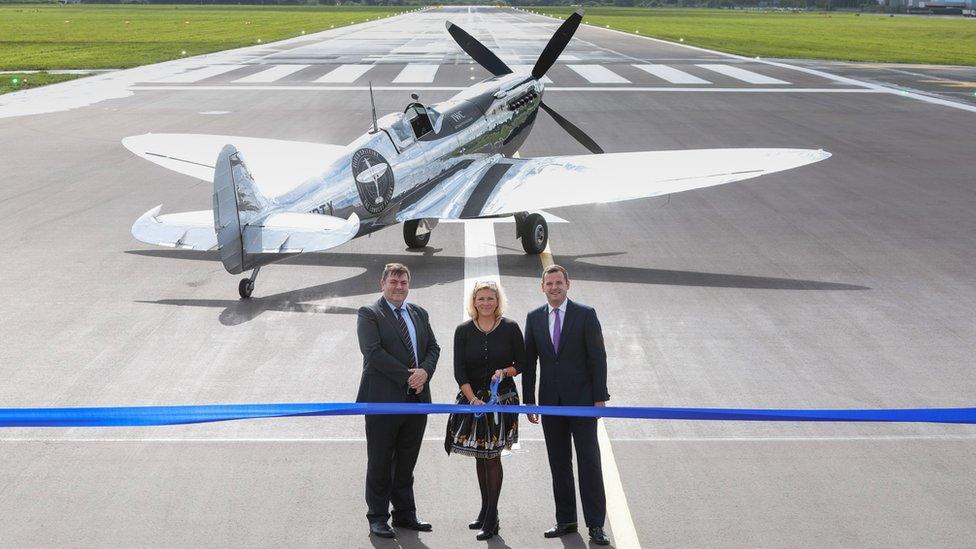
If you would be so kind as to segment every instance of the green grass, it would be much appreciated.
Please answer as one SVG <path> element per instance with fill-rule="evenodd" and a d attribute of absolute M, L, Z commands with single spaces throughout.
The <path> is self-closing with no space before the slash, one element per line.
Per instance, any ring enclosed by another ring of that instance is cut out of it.
<path fill-rule="evenodd" d="M 0 70 L 125 68 L 233 48 L 298 36 L 303 31 L 310 33 L 392 14 L 409 9 L 402 7 L 305 7 L 130 5 L 0 5 Z"/>
<path fill-rule="evenodd" d="M 769 12 L 699 9 L 587 8 L 584 21 L 594 25 L 608 25 L 614 29 L 673 41 L 746 56 L 934 64 L 976 65 L 976 19 L 957 17 L 913 17 L 833 12 Z M 537 7 L 531 10 L 566 18 L 575 8 Z"/>
<path fill-rule="evenodd" d="M 50 74 L 42 72 L 40 73 L 0 74 L 0 94 L 31 88 L 78 78 L 81 75 L 69 74 Z"/>

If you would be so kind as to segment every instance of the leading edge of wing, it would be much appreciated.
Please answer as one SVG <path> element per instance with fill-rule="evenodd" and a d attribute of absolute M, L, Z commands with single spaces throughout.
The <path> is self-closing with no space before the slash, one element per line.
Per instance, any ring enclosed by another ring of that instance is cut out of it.
<path fill-rule="evenodd" d="M 261 190 L 265 195 L 273 198 L 286 192 L 322 171 L 345 150 L 344 146 L 306 142 L 225 135 L 197 134 L 148 133 L 124 138 L 121 143 L 134 154 L 170 170 L 209 182 L 213 181 L 214 163 L 222 148 L 231 143 L 246 156 L 249 169 L 256 180 L 261 182 Z"/>
<path fill-rule="evenodd" d="M 831 154 L 823 150 L 801 149 L 703 149 L 694 150 L 637 152 L 555 157 L 541 157 L 514 161 L 497 179 L 476 215 L 468 209 L 464 218 L 498 215 L 575 205 L 605 203 L 657 196 L 734 182 L 795 168 L 829 158 Z"/>

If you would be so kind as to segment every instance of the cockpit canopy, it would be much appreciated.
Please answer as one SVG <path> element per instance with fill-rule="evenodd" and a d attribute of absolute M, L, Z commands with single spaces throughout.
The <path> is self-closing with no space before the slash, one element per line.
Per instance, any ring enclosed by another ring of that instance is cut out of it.
<path fill-rule="evenodd" d="M 419 103 L 411 103 L 405 108 L 404 115 L 412 130 L 416 139 L 419 139 L 435 129 L 430 114 L 434 111 Z"/>

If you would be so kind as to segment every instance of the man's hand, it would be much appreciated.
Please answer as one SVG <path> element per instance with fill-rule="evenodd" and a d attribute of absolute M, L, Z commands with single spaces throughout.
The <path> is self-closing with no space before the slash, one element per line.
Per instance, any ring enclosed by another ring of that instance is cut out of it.
<path fill-rule="evenodd" d="M 595 407 L 605 407 L 605 401 L 598 401 L 594 402 L 594 404 Z"/>
<path fill-rule="evenodd" d="M 540 419 L 538 414 L 526 414 L 527 416 L 528 421 L 533 424 L 538 424 Z"/>
<path fill-rule="evenodd" d="M 418 393 L 421 392 L 428 379 L 428 374 L 424 369 L 420 368 L 408 369 L 411 375 L 408 379 L 408 386 L 413 389 Z"/>

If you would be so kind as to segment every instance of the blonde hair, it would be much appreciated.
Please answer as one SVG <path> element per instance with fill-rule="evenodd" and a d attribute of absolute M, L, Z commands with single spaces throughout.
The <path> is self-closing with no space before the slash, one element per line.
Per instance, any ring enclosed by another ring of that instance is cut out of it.
<path fill-rule="evenodd" d="M 495 293 L 497 304 L 494 315 L 496 320 L 503 315 L 507 305 L 507 300 L 504 292 L 500 284 L 493 281 L 480 281 L 475 283 L 468 297 L 466 307 L 468 315 L 472 320 L 476 320 L 478 316 L 478 312 L 475 306 L 475 299 L 477 294 L 480 290 L 487 289 Z"/>

